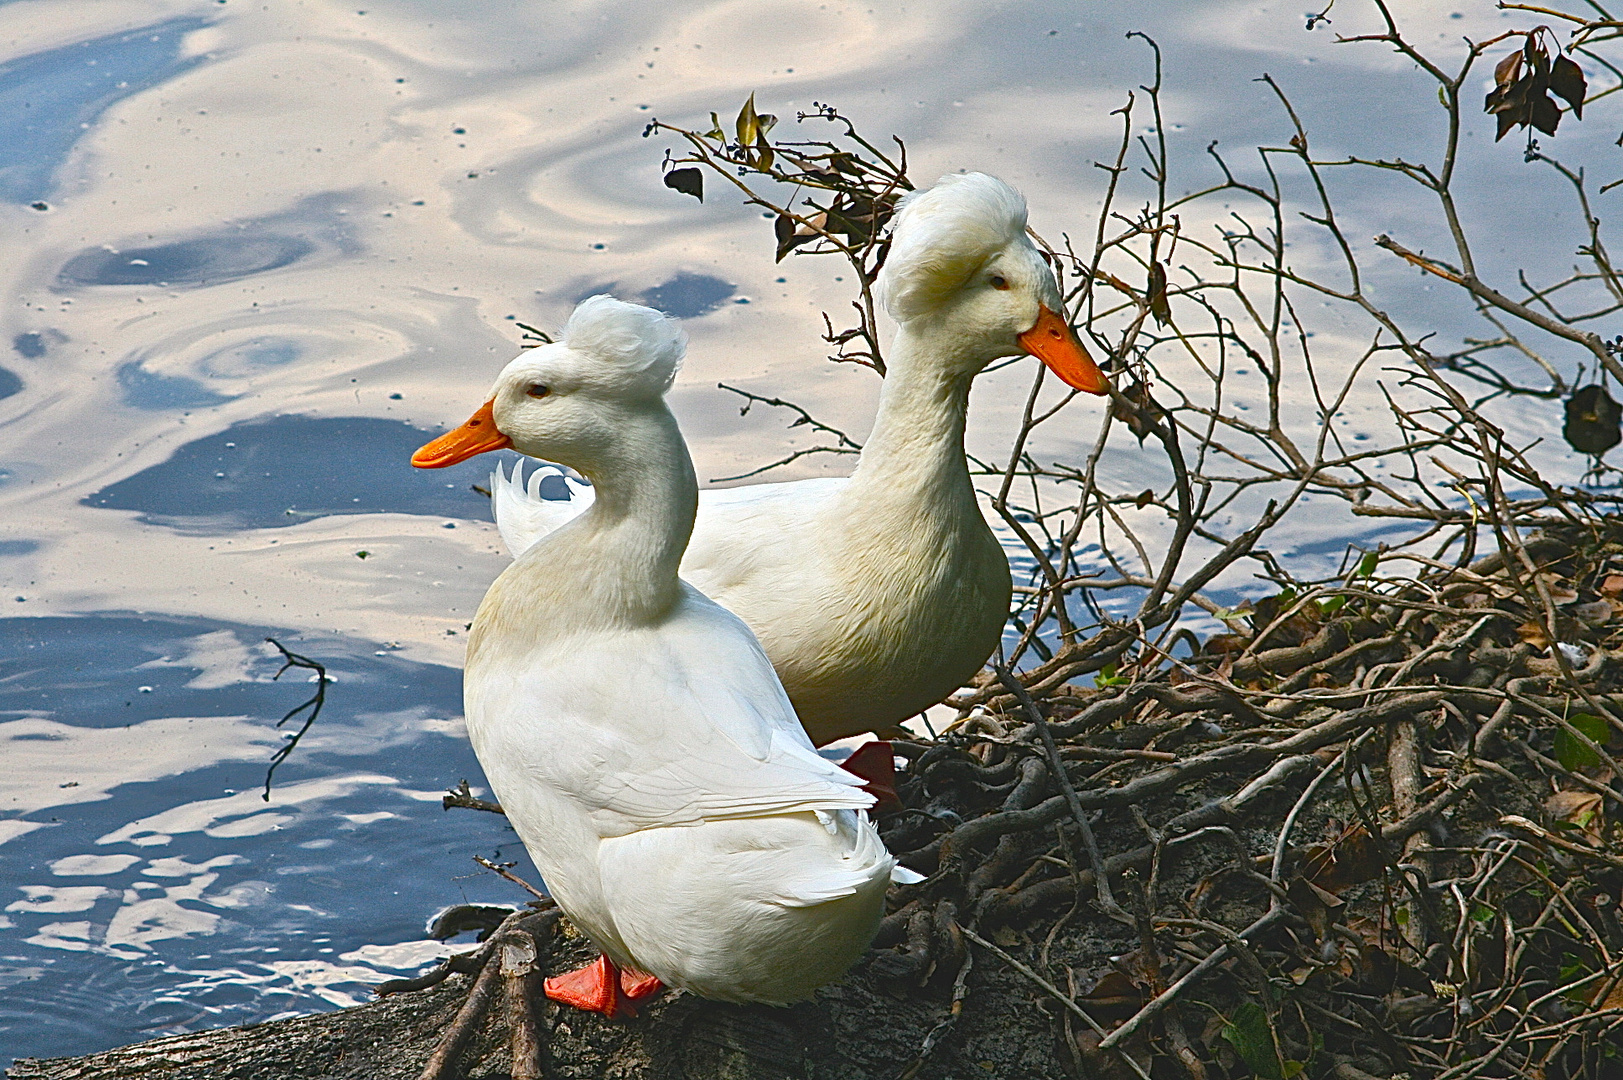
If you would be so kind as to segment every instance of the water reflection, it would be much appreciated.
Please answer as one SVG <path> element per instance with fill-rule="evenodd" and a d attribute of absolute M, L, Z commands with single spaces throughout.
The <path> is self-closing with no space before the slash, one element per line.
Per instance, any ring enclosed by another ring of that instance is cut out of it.
<path fill-rule="evenodd" d="M 185 35 L 207 24 L 202 18 L 178 18 L 133 31 L 99 37 L 13 59 L 0 67 L 0 198 L 26 204 L 56 196 L 54 174 L 83 134 L 107 107 L 175 76 L 202 61 L 202 57 L 182 57 L 181 48 Z"/>
<path fill-rule="evenodd" d="M 436 472 L 430 484 L 408 464 L 411 453 L 434 435 L 399 421 L 357 417 L 323 418 L 281 416 L 237 424 L 220 433 L 184 444 L 169 459 L 85 497 L 84 505 L 140 512 L 141 520 L 192 531 L 211 532 L 236 529 L 285 527 L 326 515 L 393 512 L 452 517 L 472 517 L 488 513 L 488 499 L 471 488 L 489 475 L 490 465 L 485 459 Z"/>
<path fill-rule="evenodd" d="M 683 272 L 663 283 L 646 290 L 636 297 L 637 301 L 678 318 L 694 318 L 710 313 L 718 308 L 736 292 L 736 286 L 714 277 Z"/>
<path fill-rule="evenodd" d="M 1127 91 L 1150 79 L 1146 53 L 1124 31 L 1149 30 L 1165 48 L 1175 189 L 1203 188 L 1215 175 L 1203 146 L 1283 145 L 1290 133 L 1255 77 L 1267 68 L 1294 94 L 1324 155 L 1426 156 L 1439 114 L 1427 88 L 1412 103 L 1407 62 L 1305 33 L 1297 12 L 1256 0 L 1189 0 L 1155 5 L 942 3 L 853 7 L 813 0 L 451 4 L 435 0 L 354 9 L 321 4 L 37 0 L 0 7 L 0 226 L 9 245 L 0 330 L 12 351 L 0 368 L 0 603 L 0 902 L 0 1064 L 8 1055 L 81 1052 L 167 1031 L 350 1004 L 385 973 L 409 970 L 444 951 L 422 937 L 422 918 L 451 901 L 523 899 L 489 878 L 467 878 L 469 854 L 523 858 L 498 818 L 441 814 L 435 792 L 478 772 L 459 729 L 461 637 L 484 588 L 506 562 L 481 495 L 486 460 L 431 475 L 411 471 L 406 455 L 435 431 L 463 420 L 521 344 L 517 322 L 553 329 L 577 298 L 607 287 L 685 318 L 692 345 L 673 398 L 702 476 L 732 476 L 811 444 L 816 436 L 714 389 L 718 380 L 797 401 L 860 440 L 871 418 L 877 382 L 866 372 L 825 362 L 823 310 L 840 325 L 852 288 L 830 261 L 774 260 L 770 223 L 716 183 L 702 205 L 660 183 L 660 144 L 638 137 L 650 116 L 698 126 L 752 94 L 788 128 L 815 101 L 837 101 L 873 138 L 904 135 L 918 181 L 962 168 L 993 170 L 1026 191 L 1039 233 L 1088 237 Z M 278 736 L 267 723 L 301 699 L 304 683 L 276 682 L 267 633 L 331 664 L 339 683 L 270 805 L 254 791 Z M 984 460 L 1000 460 L 1029 388 L 1030 364 L 1013 364 L 976 381 L 967 443 Z M 1368 521 L 1305 512 L 1270 542 L 1303 573 L 1332 572 L 1348 541 L 1381 538 Z M 1518 152 L 1472 162 L 1460 205 L 1490 211 L 1536 201 Z M 1349 236 L 1404 227 L 1423 248 L 1427 224 L 1375 182 L 1342 194 Z M 1403 13 L 1439 41 L 1484 40 L 1506 27 L 1504 12 L 1426 2 Z M 1552 477 L 1577 476 L 1550 412 L 1497 417 Z M 1113 490 L 1165 489 L 1164 463 L 1130 444 L 1099 467 Z M 1038 460 L 1080 461 L 1097 429 L 1085 410 L 1027 447 Z M 1348 435 L 1385 431 L 1385 404 L 1373 390 L 1344 403 Z M 1605 130 L 1564 124 L 1560 152 L 1610 151 Z M 846 471 L 849 460 L 809 457 L 782 479 Z M 1240 371 L 1227 400 L 1254 409 L 1266 390 Z M 1361 8 L 1337 6 L 1335 33 L 1363 33 Z M 1363 344 L 1331 326 L 1318 347 L 1353 354 Z M 1230 601 L 1267 586 L 1243 576 L 1216 586 Z M 1021 581 L 1036 571 L 1016 539 L 1003 533 Z M 1397 313 L 1437 298 L 1408 288 L 1394 294 Z M 1307 271 L 1325 254 L 1302 247 L 1292 261 Z M 1125 590 L 1098 599 L 1111 612 L 1133 603 Z M 1582 223 L 1551 210 L 1539 231 Z M 1465 306 L 1452 330 L 1480 331 Z M 1214 225 L 1189 211 L 1189 236 Z"/>
<path fill-rule="evenodd" d="M 58 282 L 66 286 L 115 285 L 195 285 L 220 283 L 289 265 L 314 251 L 313 243 L 293 237 L 260 236 L 256 237 L 204 238 L 156 246 L 122 249 L 88 249 L 75 256 L 59 271 Z"/>
<path fill-rule="evenodd" d="M 444 814 L 437 793 L 446 775 L 481 778 L 458 723 L 459 673 L 335 639 L 302 641 L 297 648 L 326 659 L 336 681 L 321 720 L 282 771 L 269 804 L 260 794 L 265 758 L 280 737 L 266 719 L 301 698 L 303 683 L 271 682 L 279 661 L 262 639 L 268 628 L 185 620 L 106 616 L 85 619 L 0 619 L 0 774 L 9 883 L 0 910 L 7 943 L 0 957 L 0 1043 L 13 1053 L 77 1052 L 199 1020 L 222 1024 L 362 1001 L 366 986 L 444 954 L 448 946 L 423 939 L 424 918 L 452 899 L 512 899 L 468 875 L 470 851 L 513 858 L 520 850 L 499 818 Z"/>

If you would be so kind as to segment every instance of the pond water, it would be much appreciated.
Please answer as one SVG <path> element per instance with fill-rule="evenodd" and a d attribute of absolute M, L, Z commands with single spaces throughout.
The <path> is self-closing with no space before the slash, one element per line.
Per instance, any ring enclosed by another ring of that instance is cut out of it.
<path fill-rule="evenodd" d="M 507 560 L 479 493 L 490 459 L 431 474 L 409 468 L 410 449 L 469 413 L 521 340 L 517 323 L 555 327 L 579 298 L 608 290 L 684 317 L 693 344 L 673 397 L 703 478 L 739 474 L 811 442 L 767 409 L 741 413 L 717 381 L 795 400 L 860 438 L 870 421 L 877 382 L 870 373 L 824 361 L 821 314 L 849 304 L 847 275 L 830 261 L 773 258 L 770 224 L 714 185 L 703 205 L 660 184 L 661 140 L 639 137 L 650 116 L 694 126 L 747 97 L 787 119 L 816 101 L 834 101 L 871 136 L 903 135 L 918 180 L 965 168 L 994 172 L 1025 190 L 1039 233 L 1091 235 L 1124 94 L 1150 78 L 1147 50 L 1124 33 L 1148 31 L 1166 51 L 1168 135 L 1193 187 L 1208 140 L 1235 151 L 1289 137 L 1276 104 L 1254 79 L 1266 70 L 1286 85 L 1314 133 L 1345 152 L 1429 153 L 1439 120 L 1410 64 L 1375 46 L 1335 46 L 1331 34 L 1368 29 L 1368 11 L 1343 0 L 1332 28 L 1306 32 L 1300 4 L 1201 0 L 1133 6 L 1097 0 L 863 5 L 809 0 L 394 1 L 26 0 L 0 5 L 0 225 L 9 249 L 0 284 L 0 633 L 0 1058 L 81 1053 L 160 1034 L 348 1005 L 454 947 L 425 939 L 426 918 L 461 901 L 520 904 L 526 896 L 469 861 L 476 854 L 534 873 L 499 817 L 439 808 L 446 787 L 483 780 L 460 729 L 461 638 L 483 591 Z M 1581 240 L 1571 208 L 1533 180 L 1512 139 L 1488 154 L 1489 121 L 1473 115 L 1463 201 L 1497 266 L 1559 267 Z M 334 679 L 321 719 L 260 797 L 278 719 L 311 692 L 306 670 L 284 674 L 268 636 L 327 665 Z M 1350 237 L 1407 229 L 1414 248 L 1441 237 L 1409 192 L 1372 183 L 1341 192 Z M 1478 0 L 1403 4 L 1415 40 L 1457 57 L 1459 36 L 1499 33 L 1509 16 Z M 1025 398 L 1024 364 L 982 378 L 972 403 L 971 449 L 998 459 Z M 1558 408 L 1537 401 L 1500 417 L 1553 479 L 1575 480 L 1585 463 L 1560 444 Z M 1303 515 L 1275 552 L 1330 563 L 1380 529 L 1339 516 Z M 1467 307 L 1391 270 L 1394 308 L 1455 333 L 1476 332 Z M 1157 482 L 1160 466 L 1128 439 L 1105 460 L 1114 482 Z M 1614 164 L 1604 119 L 1560 134 L 1560 150 Z M 1042 456 L 1077 461 L 1095 437 L 1094 421 L 1042 437 Z M 1348 434 L 1375 433 L 1387 414 L 1374 391 L 1346 402 Z M 843 472 L 849 459 L 812 456 L 781 478 Z M 1574 240 L 1528 254 L 1515 238 L 1566 231 Z"/>

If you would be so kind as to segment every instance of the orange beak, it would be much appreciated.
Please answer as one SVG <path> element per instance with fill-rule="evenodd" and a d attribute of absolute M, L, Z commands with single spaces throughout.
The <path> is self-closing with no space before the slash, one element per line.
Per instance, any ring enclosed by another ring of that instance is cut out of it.
<path fill-rule="evenodd" d="M 423 446 L 413 454 L 411 462 L 417 468 L 442 468 L 457 464 L 481 453 L 510 447 L 511 443 L 507 436 L 497 430 L 493 414 L 493 401 L 487 401 L 465 424 L 448 432 Z"/>
<path fill-rule="evenodd" d="M 1092 359 L 1066 321 L 1044 305 L 1040 305 L 1038 319 L 1033 327 L 1016 338 L 1021 347 L 1038 358 L 1059 378 L 1074 389 L 1098 395 L 1108 395 L 1110 387 L 1107 377 Z"/>

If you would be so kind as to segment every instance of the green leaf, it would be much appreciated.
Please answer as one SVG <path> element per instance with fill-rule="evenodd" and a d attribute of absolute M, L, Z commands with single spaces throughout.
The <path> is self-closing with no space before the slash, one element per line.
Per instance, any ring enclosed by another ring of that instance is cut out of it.
<path fill-rule="evenodd" d="M 1494 909 L 1483 903 L 1478 902 L 1474 904 L 1471 916 L 1477 923 L 1485 923 L 1492 920 L 1496 914 Z"/>
<path fill-rule="evenodd" d="M 1288 1073 L 1280 1058 L 1272 1029 L 1265 1010 L 1254 1002 L 1247 1001 L 1238 1006 L 1221 1032 L 1222 1037 L 1233 1045 L 1236 1052 L 1254 1074 L 1267 1080 L 1286 1080 L 1302 1070 L 1298 1062 L 1296 1072 Z"/>
<path fill-rule="evenodd" d="M 1097 686 L 1112 686 L 1126 684 L 1130 680 L 1126 677 L 1117 675 L 1118 666 L 1113 663 L 1104 665 L 1096 675 L 1095 682 Z"/>
<path fill-rule="evenodd" d="M 1593 750 L 1563 727 L 1555 732 L 1554 747 L 1557 760 L 1567 769 L 1576 769 L 1600 764 L 1600 758 Z M 1590 714 L 1581 713 L 1570 716 L 1568 723 L 1595 743 L 1604 746 L 1608 739 L 1608 725 L 1604 719 Z"/>
<path fill-rule="evenodd" d="M 1372 576 L 1377 566 L 1379 559 L 1379 551 L 1368 551 L 1360 561 L 1356 571 L 1357 576 L 1367 578 Z"/>
<path fill-rule="evenodd" d="M 755 143 L 759 129 L 759 118 L 755 108 L 753 92 L 740 111 L 736 119 L 735 126 L 738 144 L 746 149 Z"/>
<path fill-rule="evenodd" d="M 1305 1068 L 1305 1063 L 1293 1060 L 1287 1060 L 1282 1063 L 1282 1075 L 1285 1080 L 1291 1080 L 1302 1072 Z"/>
<path fill-rule="evenodd" d="M 1346 596 L 1335 596 L 1328 600 L 1322 601 L 1318 601 L 1317 605 L 1321 615 L 1330 615 L 1344 607 L 1346 603 Z"/>

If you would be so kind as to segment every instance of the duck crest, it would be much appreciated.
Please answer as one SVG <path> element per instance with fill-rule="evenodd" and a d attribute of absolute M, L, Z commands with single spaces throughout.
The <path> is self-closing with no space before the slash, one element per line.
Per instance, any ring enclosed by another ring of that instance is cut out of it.
<path fill-rule="evenodd" d="M 1021 239 L 1027 226 L 1027 210 L 1024 198 L 1005 182 L 984 173 L 946 174 L 933 187 L 910 193 L 900 202 L 893 229 L 891 248 L 876 285 L 886 310 L 901 323 L 940 305 L 994 254 Z"/>

